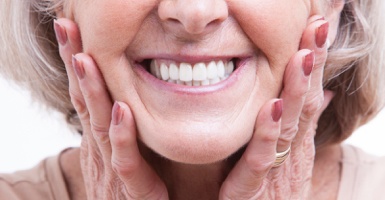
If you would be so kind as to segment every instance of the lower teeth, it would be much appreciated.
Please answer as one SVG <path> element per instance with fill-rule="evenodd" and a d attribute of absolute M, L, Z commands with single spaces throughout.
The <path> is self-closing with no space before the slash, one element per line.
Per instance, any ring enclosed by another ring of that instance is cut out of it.
<path fill-rule="evenodd" d="M 180 85 L 193 86 L 203 86 L 212 85 L 218 83 L 227 79 L 229 77 L 227 76 L 226 76 L 222 78 L 207 79 L 209 80 L 199 81 L 190 81 L 172 80 L 170 79 L 166 80 L 166 82 Z M 160 78 L 158 78 L 161 80 L 164 80 Z"/>

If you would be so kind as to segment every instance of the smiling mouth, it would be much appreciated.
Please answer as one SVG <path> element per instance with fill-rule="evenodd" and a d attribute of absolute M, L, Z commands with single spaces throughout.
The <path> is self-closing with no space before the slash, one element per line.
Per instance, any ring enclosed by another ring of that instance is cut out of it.
<path fill-rule="evenodd" d="M 145 67 L 146 70 L 155 77 L 166 82 L 174 84 L 189 86 L 204 86 L 213 85 L 221 82 L 225 80 L 234 72 L 236 65 L 238 59 L 234 58 L 235 59 L 211 60 L 213 61 L 192 63 L 184 62 L 176 62 L 171 60 L 159 59 L 146 59 L 140 64 Z"/>

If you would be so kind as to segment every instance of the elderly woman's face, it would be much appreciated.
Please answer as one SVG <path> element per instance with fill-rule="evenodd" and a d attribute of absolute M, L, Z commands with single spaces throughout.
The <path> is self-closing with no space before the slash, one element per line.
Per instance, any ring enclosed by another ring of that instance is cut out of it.
<path fill-rule="evenodd" d="M 77 1 L 74 5 L 75 18 L 80 28 L 85 52 L 93 56 L 100 68 L 113 99 L 126 102 L 133 112 L 141 141 L 156 152 L 172 160 L 190 163 L 203 163 L 214 162 L 227 157 L 246 144 L 252 135 L 256 117 L 261 107 L 266 101 L 279 96 L 282 86 L 282 80 L 285 67 L 292 55 L 297 51 L 302 33 L 315 6 L 311 0 L 131 0 L 94 0 L 92 1 Z"/>

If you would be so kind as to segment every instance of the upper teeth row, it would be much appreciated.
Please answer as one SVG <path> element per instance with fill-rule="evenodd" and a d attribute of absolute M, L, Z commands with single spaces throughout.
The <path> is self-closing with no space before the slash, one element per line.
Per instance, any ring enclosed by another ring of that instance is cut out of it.
<path fill-rule="evenodd" d="M 206 64 L 202 62 L 194 64 L 184 63 L 183 62 L 179 64 L 173 63 L 167 64 L 160 61 L 152 60 L 150 68 L 150 72 L 156 77 L 165 81 L 182 81 L 186 82 L 195 81 L 202 81 L 202 82 L 221 79 L 222 80 L 228 77 L 234 70 L 234 65 L 233 61 L 226 62 L 222 61 L 212 61 Z"/>

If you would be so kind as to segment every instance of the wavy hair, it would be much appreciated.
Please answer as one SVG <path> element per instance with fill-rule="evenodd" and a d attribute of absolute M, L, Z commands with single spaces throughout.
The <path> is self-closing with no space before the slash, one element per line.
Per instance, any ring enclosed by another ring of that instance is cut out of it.
<path fill-rule="evenodd" d="M 315 140 L 317 147 L 340 142 L 349 137 L 356 128 L 365 123 L 375 116 L 384 105 L 385 85 L 385 64 L 384 60 L 385 52 L 385 0 L 346 0 L 341 16 L 337 36 L 335 41 L 329 50 L 329 54 L 325 68 L 324 87 L 336 92 L 336 95 L 331 103 L 321 116 L 319 123 Z M 2 49 L 0 53 L 0 74 L 13 80 L 30 91 L 33 97 L 44 104 L 64 114 L 69 125 L 81 133 L 82 129 L 79 119 L 69 97 L 68 88 L 68 81 L 64 65 L 60 58 L 52 24 L 55 11 L 70 7 L 62 0 L 31 0 L 27 1 L 13 0 L 3 0 L 0 6 L 0 18 L 1 32 L 0 45 Z"/>

